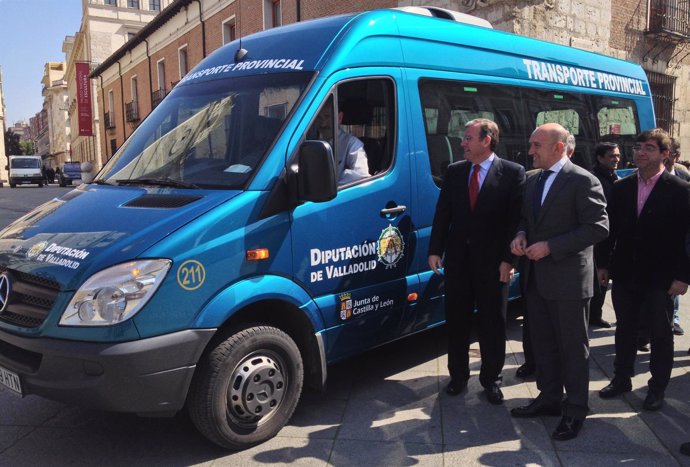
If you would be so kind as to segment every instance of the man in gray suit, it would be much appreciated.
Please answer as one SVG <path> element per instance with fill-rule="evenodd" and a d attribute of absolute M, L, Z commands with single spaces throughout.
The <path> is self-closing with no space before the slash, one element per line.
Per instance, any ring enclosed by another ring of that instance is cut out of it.
<path fill-rule="evenodd" d="M 511 250 L 515 255 L 527 257 L 525 291 L 532 343 L 536 361 L 538 397 L 525 406 L 512 409 L 510 414 L 515 417 L 533 417 L 543 415 L 562 415 L 561 421 L 551 437 L 556 440 L 568 440 L 577 436 L 588 411 L 589 351 L 587 328 L 588 322 L 588 302 L 593 293 L 594 279 L 593 246 L 608 236 L 608 218 L 605 210 L 606 202 L 600 182 L 590 173 L 572 163 L 566 153 L 567 131 L 560 124 L 548 123 L 537 128 L 531 135 L 529 153 L 536 168 L 542 169 L 527 179 L 523 200 L 521 225 L 517 234 L 511 243 Z M 563 388 L 567 396 L 563 400 Z"/>

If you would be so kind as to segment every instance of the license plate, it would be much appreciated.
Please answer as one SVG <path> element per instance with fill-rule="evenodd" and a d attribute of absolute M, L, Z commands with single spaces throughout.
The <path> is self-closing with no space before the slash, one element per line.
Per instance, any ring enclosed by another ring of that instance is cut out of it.
<path fill-rule="evenodd" d="M 0 384 L 8 388 L 17 394 L 22 395 L 21 381 L 18 375 L 0 366 Z"/>

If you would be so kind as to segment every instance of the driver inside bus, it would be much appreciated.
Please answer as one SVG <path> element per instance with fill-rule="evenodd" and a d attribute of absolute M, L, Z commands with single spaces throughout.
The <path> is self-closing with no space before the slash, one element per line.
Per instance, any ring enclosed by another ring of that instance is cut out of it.
<path fill-rule="evenodd" d="M 366 154 L 362 141 L 356 137 L 344 131 L 340 126 L 343 119 L 343 111 L 338 111 L 338 130 L 336 154 L 337 166 L 338 185 L 350 183 L 364 178 L 369 177 L 368 163 Z M 332 141 L 333 129 L 332 105 L 327 104 L 322 109 L 316 119 L 316 122 L 319 138 L 326 141 Z"/>

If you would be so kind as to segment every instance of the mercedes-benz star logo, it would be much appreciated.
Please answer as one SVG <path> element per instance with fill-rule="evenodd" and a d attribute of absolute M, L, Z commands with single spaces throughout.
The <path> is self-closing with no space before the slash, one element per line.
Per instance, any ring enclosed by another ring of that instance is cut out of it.
<path fill-rule="evenodd" d="M 9 302 L 9 299 L 11 287 L 11 282 L 10 277 L 6 274 L 2 274 L 0 277 L 0 313 L 4 312 Z"/>

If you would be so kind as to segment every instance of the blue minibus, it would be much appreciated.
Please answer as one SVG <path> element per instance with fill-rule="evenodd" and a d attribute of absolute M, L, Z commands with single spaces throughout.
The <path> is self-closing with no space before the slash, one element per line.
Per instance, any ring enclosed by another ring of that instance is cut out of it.
<path fill-rule="evenodd" d="M 147 117 L 93 180 L 43 205 L 0 231 L 0 383 L 20 396 L 33 395 L 99 409 L 156 416 L 172 415 L 186 407 L 196 428 L 215 444 L 239 450 L 270 439 L 289 421 L 304 387 L 324 388 L 330 363 L 443 323 L 443 280 L 428 269 L 427 250 L 436 200 L 448 165 L 463 158 L 461 143 L 465 122 L 482 116 L 496 121 L 502 133 L 496 154 L 531 167 L 526 142 L 536 125 L 559 121 L 578 139 L 573 161 L 590 168 L 595 144 L 610 139 L 629 149 L 637 132 L 655 126 L 649 85 L 641 66 L 593 53 L 493 30 L 485 21 L 440 9 L 405 8 L 380 10 L 319 19 L 271 29 L 229 43 L 200 62 Z"/>

